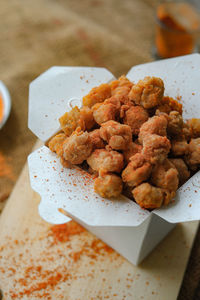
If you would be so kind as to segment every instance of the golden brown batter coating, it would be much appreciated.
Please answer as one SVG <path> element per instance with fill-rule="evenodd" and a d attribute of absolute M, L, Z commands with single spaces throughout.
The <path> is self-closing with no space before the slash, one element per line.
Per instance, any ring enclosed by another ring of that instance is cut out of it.
<path fill-rule="evenodd" d="M 142 145 L 139 144 L 135 142 L 131 142 L 126 150 L 124 151 L 123 152 L 124 157 L 126 162 L 128 163 L 131 157 L 135 155 L 136 153 L 140 153 L 142 150 Z"/>
<path fill-rule="evenodd" d="M 180 135 L 182 131 L 183 125 L 183 119 L 179 112 L 175 111 L 171 111 L 169 114 L 168 121 L 167 131 L 168 135 L 173 136 Z"/>
<path fill-rule="evenodd" d="M 162 101 L 161 99 L 161 103 L 158 107 L 158 109 L 162 112 L 169 114 L 172 111 L 178 111 L 181 116 L 182 114 L 182 104 L 176 100 L 171 97 L 167 96 L 163 96 Z"/>
<path fill-rule="evenodd" d="M 150 118 L 141 126 L 138 138 L 140 143 L 142 144 L 143 143 L 143 139 L 149 135 L 150 134 L 155 134 L 161 136 L 166 136 L 167 134 L 166 130 L 167 128 L 167 119 L 162 115 L 158 116 L 155 116 Z"/>
<path fill-rule="evenodd" d="M 190 171 L 189 171 L 187 166 L 183 160 L 184 159 L 178 158 L 172 158 L 174 159 L 169 159 L 172 164 L 174 165 L 178 172 L 179 182 L 179 186 L 183 185 L 189 178 L 190 176 Z"/>
<path fill-rule="evenodd" d="M 139 105 L 142 105 L 144 108 L 149 109 L 153 108 L 161 104 L 162 99 L 164 92 L 164 84 L 162 80 L 159 78 L 146 76 L 143 80 L 139 80 L 137 84 L 133 85 L 133 86 L 129 94 L 129 99 Z"/>
<path fill-rule="evenodd" d="M 83 106 L 80 110 L 80 117 L 79 115 L 80 121 L 81 126 L 82 124 L 81 129 L 84 130 L 91 130 L 95 124 L 95 120 L 94 119 L 92 110 L 88 107 L 87 106 Z"/>
<path fill-rule="evenodd" d="M 101 169 L 102 169 L 108 172 L 119 172 L 122 170 L 124 163 L 122 154 L 117 152 L 118 151 L 108 151 L 104 149 L 97 149 L 88 157 L 87 162 L 88 164 L 93 170 L 98 171 Z"/>
<path fill-rule="evenodd" d="M 193 138 L 197 138 L 200 137 L 200 119 L 196 118 L 193 118 L 189 120 L 188 119 L 187 123 L 191 130 L 191 134 Z"/>
<path fill-rule="evenodd" d="M 90 140 L 93 146 L 93 149 L 100 149 L 105 148 L 105 145 L 103 141 L 100 136 L 100 131 L 101 130 L 98 129 L 94 130 L 90 132 L 89 133 Z"/>
<path fill-rule="evenodd" d="M 120 76 L 122 77 L 118 77 L 120 78 L 111 82 L 110 83 L 112 94 L 112 95 L 115 94 L 117 88 L 126 86 L 126 88 L 127 86 L 130 90 L 133 85 L 133 83 L 124 75 Z"/>
<path fill-rule="evenodd" d="M 195 138 L 197 139 L 191 139 L 190 143 L 189 144 L 189 152 L 187 156 L 186 157 L 186 162 L 188 165 L 192 170 L 196 170 L 199 167 L 200 163 L 200 138 Z"/>
<path fill-rule="evenodd" d="M 148 120 L 149 116 L 148 112 L 142 107 L 140 106 L 131 106 L 125 113 L 124 119 L 123 120 L 124 124 L 129 125 L 131 128 L 133 136 L 134 135 L 138 135 L 140 130 L 140 127 Z"/>
<path fill-rule="evenodd" d="M 114 105 L 119 112 L 121 105 L 120 99 L 116 96 L 113 96 L 109 98 L 104 101 L 105 104 L 109 104 L 110 103 Z"/>
<path fill-rule="evenodd" d="M 155 187 L 148 183 L 143 183 L 133 189 L 132 193 L 135 200 L 140 206 L 140 207 L 148 209 L 153 209 L 158 208 L 162 205 L 163 201 L 164 198 L 162 189 Z"/>
<path fill-rule="evenodd" d="M 133 187 L 138 185 L 142 182 L 147 180 L 150 175 L 152 168 L 150 164 L 151 163 L 146 162 L 144 158 L 141 153 L 138 153 L 131 157 L 131 158 L 129 163 L 122 173 L 122 178 L 123 182 L 127 183 L 128 185 Z"/>
<path fill-rule="evenodd" d="M 158 164 L 154 166 L 152 171 L 151 178 L 151 183 L 156 186 L 161 188 L 166 189 L 170 191 L 176 191 L 179 183 L 178 172 L 172 163 L 167 159 L 161 164 Z"/>
<path fill-rule="evenodd" d="M 66 136 L 70 136 L 74 130 L 78 127 L 81 127 L 82 129 L 82 124 L 80 124 L 80 118 L 79 120 L 80 115 L 80 111 L 78 107 L 76 105 L 71 111 L 67 112 L 59 118 L 60 125 L 62 130 L 63 130 L 66 135 Z"/>
<path fill-rule="evenodd" d="M 49 148 L 52 152 L 56 152 L 59 157 L 62 153 L 62 147 L 63 143 L 67 138 L 65 134 L 64 133 L 60 133 L 58 134 L 52 138 L 51 139 L 48 144 Z"/>
<path fill-rule="evenodd" d="M 100 171 L 99 173 L 99 177 L 96 178 L 94 182 L 94 189 L 101 197 L 108 198 L 117 197 L 121 194 L 123 186 L 122 180 L 121 177 L 111 173 L 105 173 L 104 171 Z"/>
<path fill-rule="evenodd" d="M 109 121 L 107 122 L 102 124 L 100 130 L 100 134 L 101 138 L 107 142 L 112 149 L 119 150 L 125 150 L 128 146 L 132 140 L 132 134 L 130 126 L 118 123 L 119 122 L 113 121 Z"/>
<path fill-rule="evenodd" d="M 180 136 L 183 138 L 181 139 L 184 139 L 189 142 L 191 140 L 192 136 L 192 131 L 189 125 L 185 122 L 183 122 L 182 132 Z"/>
<path fill-rule="evenodd" d="M 85 106 L 92 107 L 94 104 L 103 102 L 106 99 L 110 97 L 111 97 L 111 88 L 109 84 L 101 84 L 100 86 L 96 87 L 93 88 L 87 95 L 83 97 L 83 106 Z"/>
<path fill-rule="evenodd" d="M 94 119 L 95 120 L 97 124 L 101 125 L 101 124 L 106 122 L 110 120 L 115 120 L 116 118 L 117 112 L 118 112 L 115 106 L 112 104 L 111 103 L 107 104 L 101 103 L 103 104 L 98 104 L 94 105 L 92 109 L 93 109 L 93 113 Z"/>
<path fill-rule="evenodd" d="M 125 103 L 129 101 L 129 99 L 128 95 L 133 85 L 132 81 L 131 83 L 124 75 L 119 78 L 119 79 L 114 81 L 110 83 L 111 88 L 111 92 L 116 98 L 120 100 L 121 103 Z"/>
<path fill-rule="evenodd" d="M 168 205 L 175 196 L 176 195 L 176 191 L 172 191 L 165 189 L 161 189 L 163 193 L 163 203 L 161 204 L 166 205 Z"/>
<path fill-rule="evenodd" d="M 125 104 L 121 105 L 120 112 L 120 117 L 122 120 L 122 124 L 124 122 L 124 118 L 127 110 L 128 110 L 132 107 L 135 106 L 133 103 L 129 101 L 130 102 L 128 102 Z"/>
<path fill-rule="evenodd" d="M 62 116 L 59 118 L 60 125 L 66 136 L 70 136 L 76 128 L 80 127 L 81 130 L 89 130 L 93 127 L 95 123 L 92 110 L 88 107 L 82 107 L 80 110 L 76 105 L 71 111 L 67 112 Z"/>
<path fill-rule="evenodd" d="M 115 120 L 118 118 L 120 110 L 121 104 L 118 98 L 114 96 L 113 96 L 110 98 L 106 99 L 103 103 L 99 103 L 95 104 L 92 108 L 94 119 L 95 120 L 97 124 L 101 125 L 101 124 L 106 122 L 110 120 Z"/>
<path fill-rule="evenodd" d="M 187 154 L 188 154 L 189 150 L 189 146 L 186 140 L 182 139 L 180 140 L 171 140 L 171 151 L 174 156 L 183 156 Z"/>
<path fill-rule="evenodd" d="M 80 131 L 75 131 L 63 144 L 63 158 L 67 161 L 68 161 L 72 164 L 80 164 L 89 157 L 91 153 L 93 148 L 92 144 L 90 140 L 89 133 Z"/>
<path fill-rule="evenodd" d="M 150 134 L 152 135 L 147 135 L 143 140 L 143 148 L 141 153 L 144 155 L 145 159 L 151 163 L 152 164 L 158 163 L 162 163 L 166 158 L 170 150 L 171 146 L 170 141 L 165 136 L 161 136 L 154 134 Z"/>

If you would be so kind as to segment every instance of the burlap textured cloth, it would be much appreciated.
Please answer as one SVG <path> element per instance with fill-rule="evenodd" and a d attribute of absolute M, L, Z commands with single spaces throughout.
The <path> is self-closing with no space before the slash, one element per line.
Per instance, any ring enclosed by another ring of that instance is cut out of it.
<path fill-rule="evenodd" d="M 124 1 L 116 0 L 86 0 L 82 1 L 62 0 L 55 1 L 51 0 L 35 1 L 2 0 L 0 6 L 0 14 L 1 18 L 0 27 L 0 60 L 1 78 L 7 85 L 12 97 L 12 111 L 8 122 L 0 132 L 0 211 L 13 187 L 30 151 L 36 140 L 34 136 L 27 128 L 28 87 L 30 82 L 45 70 L 54 65 L 91 66 L 99 66 L 106 67 L 117 76 L 124 74 L 134 65 L 147 62 L 153 59 L 151 54 L 154 32 L 154 16 L 155 6 L 158 1 L 142 0 L 128 0 Z M 200 233 L 199 231 L 196 240 L 178 299 L 183 300 L 200 299 L 200 288 L 198 284 L 200 276 L 200 247 L 199 243 Z"/>

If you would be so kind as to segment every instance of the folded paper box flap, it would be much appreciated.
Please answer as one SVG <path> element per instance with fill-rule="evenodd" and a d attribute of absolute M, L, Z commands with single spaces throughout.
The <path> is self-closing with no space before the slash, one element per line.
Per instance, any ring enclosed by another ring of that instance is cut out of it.
<path fill-rule="evenodd" d="M 40 204 L 43 209 L 45 204 L 47 207 L 49 203 L 53 210 L 62 208 L 67 211 L 70 216 L 74 217 L 91 226 L 136 226 L 142 223 L 150 214 L 147 210 L 143 210 L 135 203 L 129 199 L 123 196 L 116 200 L 111 200 L 102 198 L 94 192 L 93 185 L 93 178 L 85 172 L 77 168 L 75 169 L 71 169 L 63 168 L 55 154 L 50 151 L 46 146 L 45 146 L 32 153 L 29 157 L 30 176 L 32 188 L 42 196 L 42 200 Z M 54 216 L 48 206 L 48 211 L 38 209 L 44 213 L 49 215 L 44 217 L 54 223 L 60 222 L 58 219 L 54 220 L 55 216 Z"/>
<path fill-rule="evenodd" d="M 59 130 L 59 124 L 58 120 L 61 115 L 72 108 L 71 106 L 79 105 L 83 96 L 87 94 L 92 88 L 106 82 L 114 80 L 114 76 L 107 69 L 103 68 L 79 67 L 52 67 L 33 81 L 30 85 L 29 92 L 29 105 L 28 126 L 38 138 L 45 142 L 46 141 Z"/>
<path fill-rule="evenodd" d="M 82 222 L 91 226 L 138 226 L 146 220 L 152 212 L 167 221 L 173 223 L 196 220 L 200 220 L 200 172 L 197 173 L 178 190 L 175 202 L 164 208 L 157 209 L 150 213 L 149 211 L 143 210 L 133 201 L 123 196 L 120 199 L 114 200 L 103 199 L 93 191 L 93 179 L 77 168 L 72 170 L 71 169 L 63 168 L 57 156 L 45 146 L 29 155 L 29 163 L 31 184 L 34 190 L 41 194 L 42 198 L 39 208 L 39 211 L 42 217 L 49 222 L 54 223 L 63 223 L 69 219 L 57 211 L 62 208 L 71 216 Z M 44 141 L 48 140 L 59 128 L 58 118 L 70 107 L 68 104 L 72 99 L 76 99 L 79 104 L 83 96 L 88 93 L 91 88 L 100 84 L 108 82 L 115 78 L 107 69 L 95 68 L 89 68 L 55 67 L 50 69 L 31 83 L 30 89 L 29 108 L 29 128 L 40 138 Z M 200 89 L 199 85 L 200 79 L 200 55 L 195 54 L 186 56 L 154 62 L 133 67 L 128 73 L 126 77 L 135 82 L 147 76 L 155 76 L 160 77 L 164 80 L 165 88 L 165 94 L 174 97 L 180 96 L 183 104 L 185 118 L 198 117 L 200 109 Z"/>

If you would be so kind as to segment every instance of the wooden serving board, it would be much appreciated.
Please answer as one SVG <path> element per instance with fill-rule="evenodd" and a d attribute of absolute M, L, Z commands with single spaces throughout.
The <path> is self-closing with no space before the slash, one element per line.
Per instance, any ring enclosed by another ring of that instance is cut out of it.
<path fill-rule="evenodd" d="M 3 292 L 5 300 L 14 299 L 65 299 L 69 300 L 88 299 L 138 299 L 171 300 L 176 299 L 178 294 L 190 252 L 198 226 L 198 222 L 192 222 L 178 225 L 142 263 L 138 268 L 134 266 L 91 234 L 77 226 L 74 231 L 70 232 L 74 227 L 67 232 L 69 239 L 63 241 L 63 228 L 53 226 L 44 222 L 40 217 L 37 209 L 40 198 L 30 187 L 27 164 L 25 166 L 11 196 L 0 218 L 0 288 Z"/>

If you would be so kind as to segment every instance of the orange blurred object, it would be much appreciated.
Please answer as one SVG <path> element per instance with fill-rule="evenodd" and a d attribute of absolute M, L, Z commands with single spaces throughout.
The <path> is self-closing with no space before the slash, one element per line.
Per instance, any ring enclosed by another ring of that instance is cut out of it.
<path fill-rule="evenodd" d="M 165 58 L 172 57 L 189 54 L 193 52 L 195 47 L 196 36 L 199 31 L 200 27 L 200 19 L 199 14 L 192 5 L 184 2 L 167 2 L 159 5 L 157 9 L 157 19 L 156 38 L 156 42 L 157 52 L 160 57 Z"/>

